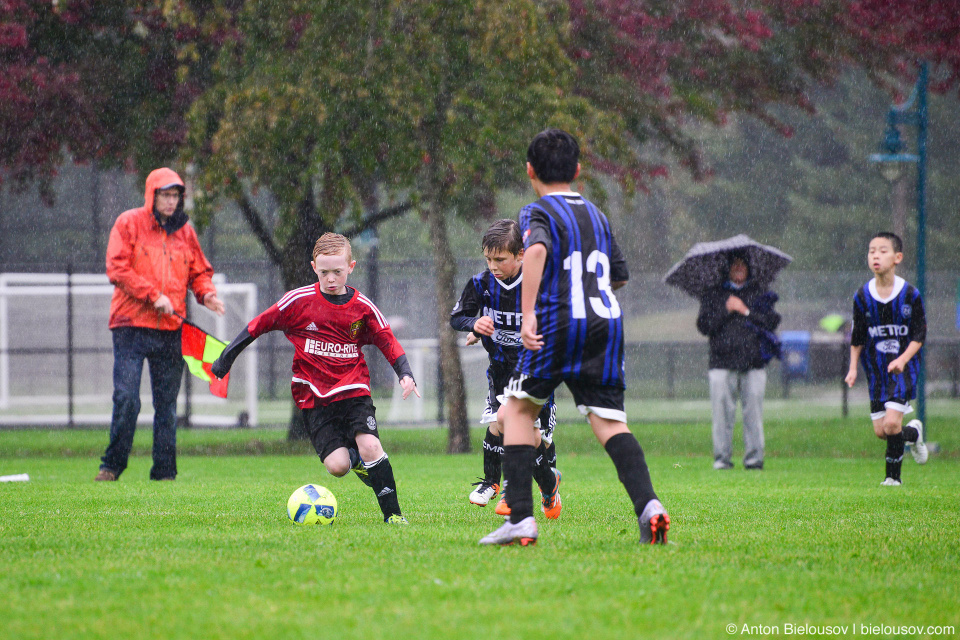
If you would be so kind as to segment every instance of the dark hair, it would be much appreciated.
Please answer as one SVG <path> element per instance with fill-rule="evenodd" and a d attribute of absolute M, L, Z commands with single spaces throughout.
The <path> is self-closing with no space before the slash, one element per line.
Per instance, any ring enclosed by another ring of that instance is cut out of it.
<path fill-rule="evenodd" d="M 517 222 L 511 219 L 502 219 L 493 223 L 484 234 L 482 240 L 482 248 L 484 252 L 488 251 L 504 250 L 514 255 L 518 255 L 523 247 L 520 228 Z"/>
<path fill-rule="evenodd" d="M 577 141 L 571 134 L 559 129 L 548 129 L 534 136 L 527 150 L 527 160 L 531 165 L 538 179 L 545 184 L 571 183 L 576 175 L 580 151 Z"/>
<path fill-rule="evenodd" d="M 893 232 L 882 231 L 875 234 L 871 239 L 881 238 L 890 240 L 895 253 L 902 253 L 903 245 L 901 238 Z"/>

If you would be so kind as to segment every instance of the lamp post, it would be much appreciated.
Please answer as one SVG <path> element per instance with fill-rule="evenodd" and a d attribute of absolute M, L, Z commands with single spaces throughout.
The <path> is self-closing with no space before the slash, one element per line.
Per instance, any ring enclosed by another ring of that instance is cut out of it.
<path fill-rule="evenodd" d="M 906 163 L 916 163 L 916 198 L 917 220 L 916 253 L 916 272 L 915 285 L 926 303 L 926 232 L 925 228 L 926 148 L 928 116 L 927 107 L 928 66 L 925 61 L 920 63 L 917 80 L 912 92 L 905 102 L 891 106 L 887 117 L 887 127 L 881 147 L 882 152 L 870 155 L 868 160 L 878 163 L 882 175 L 891 182 L 896 181 Z M 920 359 L 917 384 L 917 417 L 926 425 L 925 399 L 925 363 Z M 904 144 L 900 138 L 900 124 L 916 126 L 917 154 L 903 153 Z"/>

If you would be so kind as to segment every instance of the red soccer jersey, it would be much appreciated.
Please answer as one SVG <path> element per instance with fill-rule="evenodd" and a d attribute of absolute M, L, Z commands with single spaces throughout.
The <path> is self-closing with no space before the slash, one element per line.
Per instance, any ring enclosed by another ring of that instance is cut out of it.
<path fill-rule="evenodd" d="M 269 331 L 280 330 L 295 347 L 291 386 L 293 398 L 301 409 L 323 406 L 338 400 L 370 395 L 369 371 L 360 347 L 367 344 L 375 344 L 392 365 L 404 352 L 381 311 L 365 296 L 356 289 L 347 304 L 337 305 L 330 302 L 319 292 L 319 283 L 288 292 L 275 304 L 249 322 L 247 330 L 254 339 Z"/>

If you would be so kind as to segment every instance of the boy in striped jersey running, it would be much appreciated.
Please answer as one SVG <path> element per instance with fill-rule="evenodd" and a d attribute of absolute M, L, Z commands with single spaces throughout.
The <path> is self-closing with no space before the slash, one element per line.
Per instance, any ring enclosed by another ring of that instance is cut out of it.
<path fill-rule="evenodd" d="M 501 480 L 503 445 L 502 424 L 498 414 L 504 389 L 510 378 L 523 348 L 519 333 L 521 323 L 520 302 L 523 244 L 517 221 L 504 219 L 493 223 L 483 236 L 481 246 L 489 269 L 471 277 L 451 313 L 450 324 L 455 330 L 468 332 L 467 345 L 480 341 L 489 355 L 487 403 L 480 422 L 488 425 L 483 444 L 483 477 L 469 497 L 471 504 L 485 506 L 497 494 Z M 551 437 L 556 423 L 556 407 L 552 395 L 541 408 L 536 424 L 535 443 L 537 453 L 534 477 L 541 491 L 542 509 L 547 518 L 558 519 L 562 508 L 562 501 L 558 492 L 561 475 L 556 469 L 556 448 Z M 494 511 L 499 515 L 510 515 L 510 510 L 505 497 L 507 489 L 504 484 L 502 496 Z"/>
<path fill-rule="evenodd" d="M 527 172 L 539 200 L 522 209 L 519 220 L 525 249 L 521 296 L 522 310 L 521 339 L 525 347 L 504 393 L 508 400 L 503 408 L 504 436 L 503 474 L 510 488 L 507 497 L 512 514 L 505 524 L 480 540 L 480 544 L 533 544 L 539 535 L 532 511 L 531 480 L 535 451 L 533 425 L 542 405 L 560 383 L 566 384 L 597 438 L 609 454 L 632 503 L 640 528 L 640 543 L 665 543 L 670 520 L 653 488 L 642 449 L 627 426 L 624 408 L 624 342 L 622 313 L 613 290 L 624 285 L 628 277 L 627 267 L 604 214 L 579 194 L 572 191 L 570 183 L 579 175 L 579 144 L 569 133 L 553 128 L 536 135 L 527 151 Z"/>
<path fill-rule="evenodd" d="M 858 290 L 854 298 L 853 321 L 849 370 L 845 380 L 851 388 L 856 381 L 858 359 L 866 373 L 871 403 L 871 414 L 875 435 L 886 442 L 886 477 L 880 486 L 900 486 L 902 460 L 906 442 L 914 443 L 910 451 L 918 464 L 925 464 L 928 458 L 922 421 L 914 419 L 902 427 L 903 416 L 913 411 L 908 402 L 915 398 L 922 344 L 927 336 L 923 302 L 917 289 L 895 274 L 895 267 L 903 260 L 902 241 L 896 234 L 881 231 L 870 240 L 868 251 L 868 264 L 875 277 Z"/>
<path fill-rule="evenodd" d="M 361 349 L 366 344 L 375 344 L 396 370 L 405 400 L 412 393 L 420 395 L 404 352 L 380 310 L 359 291 L 345 284 L 355 265 L 349 240 L 340 234 L 326 233 L 315 244 L 311 265 L 318 278 L 318 283 L 288 292 L 275 304 L 252 320 L 228 346 L 211 368 L 215 376 L 224 377 L 242 350 L 260 335 L 273 330 L 282 331 L 295 348 L 291 388 L 294 400 L 303 413 L 304 421 L 314 448 L 329 473 L 340 478 L 353 469 L 364 483 L 372 488 L 387 524 L 408 524 L 400 509 L 392 466 L 380 443 L 370 389 L 369 371 Z"/>

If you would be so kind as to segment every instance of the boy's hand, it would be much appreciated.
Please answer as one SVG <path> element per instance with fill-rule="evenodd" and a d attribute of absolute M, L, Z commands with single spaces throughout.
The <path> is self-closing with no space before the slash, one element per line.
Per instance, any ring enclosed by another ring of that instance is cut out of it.
<path fill-rule="evenodd" d="M 906 362 L 901 359 L 903 358 L 897 358 L 891 362 L 888 366 L 888 372 L 895 374 L 901 374 L 906 366 Z"/>
<path fill-rule="evenodd" d="M 415 381 L 409 376 L 405 376 L 400 379 L 400 384 L 403 390 L 402 399 L 407 399 L 411 392 L 415 393 L 418 398 L 422 396 L 421 395 L 418 390 Z"/>
<path fill-rule="evenodd" d="M 851 369 L 845 378 L 845 381 L 849 388 L 852 388 L 856 380 L 857 376 L 857 369 Z"/>
<path fill-rule="evenodd" d="M 492 336 L 495 328 L 492 318 L 485 316 L 481 316 L 474 324 L 473 331 L 479 334 L 487 336 Z"/>
<path fill-rule="evenodd" d="M 205 307 L 216 313 L 218 315 L 223 316 L 225 312 L 225 308 L 224 304 L 217 296 L 216 292 L 211 292 L 205 295 L 203 303 Z"/>
<path fill-rule="evenodd" d="M 466 346 L 471 346 L 480 342 L 480 338 L 475 334 L 471 332 L 468 335 L 465 342 Z"/>
<path fill-rule="evenodd" d="M 529 350 L 536 351 L 541 349 L 544 343 L 542 339 L 542 335 L 537 334 L 537 319 L 535 314 L 524 314 L 521 327 L 521 336 L 524 347 Z"/>

